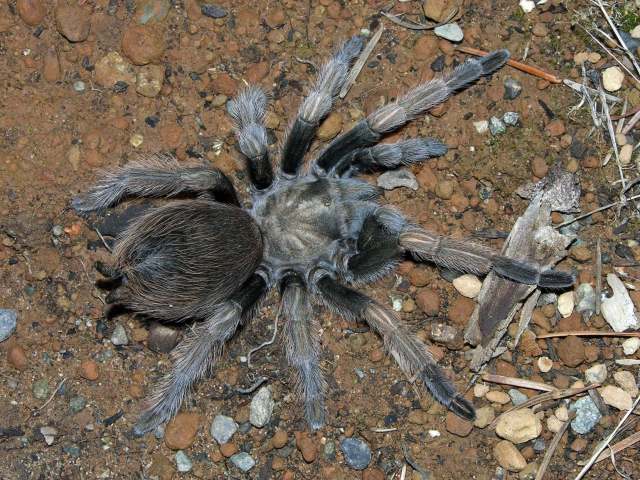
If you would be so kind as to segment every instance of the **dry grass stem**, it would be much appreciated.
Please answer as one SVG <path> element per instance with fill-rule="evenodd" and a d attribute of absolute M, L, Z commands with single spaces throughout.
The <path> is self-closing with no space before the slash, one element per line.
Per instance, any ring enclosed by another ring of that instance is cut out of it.
<path fill-rule="evenodd" d="M 482 379 L 487 382 L 501 384 L 542 391 L 548 392 L 557 391 L 557 388 L 547 384 L 524 379 L 492 374 L 483 374 Z"/>
<path fill-rule="evenodd" d="M 550 463 L 562 437 L 568 428 L 570 424 L 572 419 L 575 415 L 575 412 L 570 412 L 569 420 L 563 423 L 559 431 L 555 435 L 552 440 L 545 454 L 542 462 L 536 474 L 535 480 L 542 480 Z"/>
<path fill-rule="evenodd" d="M 345 97 L 365 64 L 367 60 L 379 41 L 384 30 L 384 25 L 381 23 L 375 33 L 362 51 L 359 57 L 351 69 L 343 86 L 340 91 L 339 96 L 341 99 Z"/>

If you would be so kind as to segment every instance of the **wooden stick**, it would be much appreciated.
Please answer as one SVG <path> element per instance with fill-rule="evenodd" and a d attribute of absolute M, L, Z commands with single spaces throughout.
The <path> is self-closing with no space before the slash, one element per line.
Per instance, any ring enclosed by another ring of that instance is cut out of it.
<path fill-rule="evenodd" d="M 558 390 L 557 388 L 543 383 L 518 378 L 492 374 L 483 374 L 482 379 L 487 382 L 509 385 L 524 388 L 549 392 Z"/>
<path fill-rule="evenodd" d="M 537 335 L 536 338 L 538 339 L 553 338 L 571 336 L 604 336 L 627 337 L 640 337 L 640 332 L 612 332 L 608 331 L 604 332 L 600 331 L 568 331 L 566 332 L 555 332 Z"/>
<path fill-rule="evenodd" d="M 640 432 L 636 432 L 617 443 L 610 447 L 609 447 L 611 452 L 612 450 L 614 455 L 627 448 L 632 446 L 636 443 L 640 442 Z M 610 452 L 602 452 L 595 461 L 594 463 L 597 463 L 603 460 L 610 458 Z"/>
<path fill-rule="evenodd" d="M 601 306 L 602 280 L 602 265 L 601 244 L 601 240 L 598 236 L 596 244 L 596 277 L 595 296 L 596 294 L 595 303 L 595 311 L 596 315 L 600 315 Z"/>
<path fill-rule="evenodd" d="M 542 480 L 545 473 L 559 443 L 562 437 L 566 431 L 570 424 L 572 419 L 575 415 L 575 412 L 570 412 L 570 416 L 569 420 L 563 423 L 559 431 L 555 435 L 550 444 L 548 449 L 545 453 L 545 455 L 536 475 L 535 480 Z"/>
<path fill-rule="evenodd" d="M 379 27 L 368 43 L 361 53 L 358 59 L 353 66 L 339 94 L 339 98 L 344 98 L 347 94 L 351 86 L 355 81 L 367 60 L 380 39 L 385 27 L 381 22 Z"/>
<path fill-rule="evenodd" d="M 507 64 L 515 68 L 524 72 L 543 79 L 555 84 L 559 84 L 563 82 L 559 77 L 532 66 L 510 59 Z M 456 50 L 469 54 L 479 56 L 485 56 L 489 53 L 482 50 L 464 46 L 458 46 Z"/>

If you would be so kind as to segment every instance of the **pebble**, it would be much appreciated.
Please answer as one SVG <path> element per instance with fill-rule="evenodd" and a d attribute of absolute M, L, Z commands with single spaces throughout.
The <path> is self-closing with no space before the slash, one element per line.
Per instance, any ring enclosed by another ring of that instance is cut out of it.
<path fill-rule="evenodd" d="M 517 125 L 519 121 L 519 114 L 516 112 L 506 112 L 503 114 L 502 121 L 503 121 L 505 125 L 510 126 L 518 126 Z"/>
<path fill-rule="evenodd" d="M 489 406 L 484 406 L 476 409 L 476 418 L 474 422 L 474 426 L 481 429 L 487 427 L 495 418 L 495 411 L 493 407 Z"/>
<path fill-rule="evenodd" d="M 192 462 L 186 454 L 180 449 L 175 455 L 176 466 L 178 471 L 183 473 L 191 471 L 193 466 Z"/>
<path fill-rule="evenodd" d="M 288 437 L 287 433 L 283 430 L 277 430 L 271 440 L 271 442 L 274 448 L 279 449 L 284 447 L 288 442 Z"/>
<path fill-rule="evenodd" d="M 634 398 L 638 396 L 639 390 L 634 376 L 630 371 L 621 371 L 615 372 L 613 376 L 617 384 L 630 395 Z"/>
<path fill-rule="evenodd" d="M 612 66 L 604 70 L 602 74 L 603 86 L 607 91 L 614 92 L 619 90 L 622 86 L 624 79 L 624 73 L 620 68 L 616 66 Z"/>
<path fill-rule="evenodd" d="M 486 399 L 491 402 L 503 405 L 508 403 L 512 400 L 507 393 L 501 391 L 495 390 L 497 391 L 489 391 L 485 396 Z"/>
<path fill-rule="evenodd" d="M 494 116 L 492 116 L 489 121 L 489 129 L 492 135 L 496 136 L 506 133 L 506 126 L 502 120 Z"/>
<path fill-rule="evenodd" d="M 367 443 L 357 438 L 345 438 L 340 443 L 340 447 L 344 455 L 345 460 L 348 466 L 356 470 L 363 470 L 368 466 L 371 460 L 371 450 Z"/>
<path fill-rule="evenodd" d="M 554 433 L 556 433 L 561 430 L 562 426 L 563 426 L 563 422 L 554 415 L 550 415 L 547 419 L 546 423 L 547 427 L 548 430 Z"/>
<path fill-rule="evenodd" d="M 87 402 L 85 398 L 81 396 L 76 396 L 72 398 L 71 399 L 69 403 L 70 408 L 73 413 L 78 413 L 83 410 L 86 406 Z"/>
<path fill-rule="evenodd" d="M 41 23 L 46 14 L 46 8 L 40 0 L 17 0 L 16 7 L 18 14 L 25 23 L 30 26 L 35 26 Z"/>
<path fill-rule="evenodd" d="M 531 161 L 531 170 L 533 175 L 539 178 L 544 178 L 548 171 L 548 166 L 544 158 L 540 157 L 534 157 Z"/>
<path fill-rule="evenodd" d="M 144 65 L 156 62 L 160 60 L 165 50 L 165 43 L 159 32 L 150 26 L 142 25 L 131 25 L 124 33 L 121 46 L 123 54 L 127 57 L 136 65 Z"/>
<path fill-rule="evenodd" d="M 165 68 L 160 65 L 147 65 L 142 67 L 141 67 L 136 76 L 136 92 L 146 97 L 152 98 L 158 96 L 162 88 L 164 78 Z"/>
<path fill-rule="evenodd" d="M 177 414 L 166 426 L 164 439 L 167 447 L 173 450 L 183 450 L 188 448 L 194 443 L 200 423 L 200 415 L 193 413 L 182 412 Z"/>
<path fill-rule="evenodd" d="M 256 463 L 252 456 L 245 452 L 241 452 L 233 455 L 229 460 L 238 468 L 244 472 L 248 472 L 250 470 L 254 467 Z"/>
<path fill-rule="evenodd" d="M 517 406 L 524 403 L 528 400 L 528 397 L 517 389 L 509 389 L 508 393 L 514 406 Z"/>
<path fill-rule="evenodd" d="M 496 426 L 496 434 L 499 436 L 516 444 L 523 443 L 538 437 L 542 431 L 542 424 L 539 418 L 535 415 L 531 409 L 526 408 L 504 413 L 499 419 Z"/>
<path fill-rule="evenodd" d="M 629 32 L 631 37 L 635 39 L 640 39 L 640 25 L 637 25 Z"/>
<path fill-rule="evenodd" d="M 557 353 L 561 361 L 568 367 L 576 367 L 582 363 L 585 359 L 585 349 L 583 341 L 579 338 L 575 336 L 567 336 L 558 342 Z"/>
<path fill-rule="evenodd" d="M 636 315 L 635 308 L 627 290 L 622 281 L 614 274 L 611 273 L 607 275 L 607 281 L 613 292 L 612 296 L 603 299 L 601 305 L 601 311 L 604 318 L 615 332 L 622 332 L 628 329 L 636 330 L 640 328 L 640 321 Z"/>
<path fill-rule="evenodd" d="M 333 139 L 341 131 L 343 122 L 342 121 L 342 117 L 338 114 L 334 112 L 329 115 L 322 123 L 318 129 L 317 134 L 318 139 L 322 141 L 327 141 Z"/>
<path fill-rule="evenodd" d="M 144 138 L 142 134 L 136 133 L 131 136 L 129 140 L 129 143 L 135 148 L 139 147 L 144 142 Z"/>
<path fill-rule="evenodd" d="M 512 472 L 518 472 L 522 470 L 526 467 L 527 463 L 525 459 L 513 443 L 506 440 L 502 440 L 496 444 L 493 451 L 494 457 L 501 467 Z"/>
<path fill-rule="evenodd" d="M 60 34 L 66 38 L 71 42 L 81 42 L 87 39 L 90 31 L 90 16 L 86 9 L 79 6 L 68 5 L 63 2 L 59 2 L 55 9 L 55 16 L 56 26 Z"/>
<path fill-rule="evenodd" d="M 32 392 L 35 398 L 42 400 L 47 399 L 49 395 L 49 385 L 47 379 L 42 379 L 33 383 L 32 388 Z"/>
<path fill-rule="evenodd" d="M 589 368 L 585 372 L 585 379 L 590 383 L 602 383 L 606 380 L 607 376 L 607 368 L 605 364 L 596 364 Z"/>
<path fill-rule="evenodd" d="M 221 445 L 220 446 L 220 452 L 224 457 L 228 458 L 232 456 L 238 452 L 238 448 L 236 444 L 232 442 L 228 442 L 230 443 L 225 443 Z"/>
<path fill-rule="evenodd" d="M 73 83 L 73 87 L 76 92 L 81 93 L 85 91 L 86 87 L 86 85 L 84 81 L 78 80 Z"/>
<path fill-rule="evenodd" d="M 622 342 L 623 351 L 625 355 L 632 355 L 636 353 L 640 348 L 640 338 L 636 337 L 632 337 L 627 339 Z"/>
<path fill-rule="evenodd" d="M 550 121 L 546 126 L 545 129 L 548 134 L 553 137 L 558 137 L 564 134 L 566 130 L 564 123 L 561 120 L 558 119 Z"/>
<path fill-rule="evenodd" d="M 40 432 L 43 436 L 47 445 L 52 445 L 58 432 L 56 428 L 49 426 L 44 426 L 40 428 Z"/>
<path fill-rule="evenodd" d="M 147 346 L 153 351 L 160 353 L 168 353 L 176 346 L 179 341 L 179 331 L 175 329 L 160 323 L 153 323 L 149 329 L 149 335 L 147 339 Z"/>
<path fill-rule="evenodd" d="M 629 393 L 621 388 L 612 385 L 608 385 L 597 390 L 606 404 L 625 411 L 631 409 L 633 401 Z"/>
<path fill-rule="evenodd" d="M 484 384 L 476 383 L 473 388 L 474 397 L 478 398 L 482 398 L 486 396 L 486 394 L 490 391 L 490 387 L 488 385 Z"/>
<path fill-rule="evenodd" d="M 52 48 L 46 52 L 44 57 L 43 68 L 43 76 L 46 81 L 51 83 L 56 82 L 60 80 L 62 76 L 61 68 L 59 58 L 56 50 Z"/>
<path fill-rule="evenodd" d="M 228 443 L 229 441 L 238 429 L 238 424 L 230 417 L 222 415 L 217 415 L 212 422 L 210 430 L 211 436 L 220 444 Z"/>
<path fill-rule="evenodd" d="M 504 94 L 504 99 L 508 100 L 512 100 L 518 97 L 521 93 L 523 88 L 521 83 L 517 80 L 511 77 L 507 77 L 504 81 L 504 87 L 505 91 Z"/>
<path fill-rule="evenodd" d="M 117 324 L 113 331 L 111 337 L 111 341 L 113 345 L 117 346 L 128 345 L 129 341 L 127 334 L 124 328 L 121 324 Z"/>
<path fill-rule="evenodd" d="M 91 381 L 97 380 L 99 375 L 98 371 L 98 367 L 96 362 L 92 360 L 86 360 L 81 363 L 80 368 L 80 373 L 81 377 Z"/>
<path fill-rule="evenodd" d="M 148 23 L 161 22 L 167 17 L 171 6 L 169 0 L 149 0 L 136 7 L 136 22 L 139 24 L 144 25 Z"/>
<path fill-rule="evenodd" d="M 0 309 L 0 342 L 4 341 L 8 338 L 15 332 L 17 324 L 17 311 L 10 309 Z"/>
<path fill-rule="evenodd" d="M 463 40 L 464 34 L 462 30 L 459 25 L 455 22 L 439 26 L 434 29 L 434 33 L 439 37 L 443 38 L 452 42 L 459 42 Z"/>
<path fill-rule="evenodd" d="M 594 288 L 588 283 L 581 283 L 576 290 L 576 305 L 575 310 L 580 313 L 584 315 L 591 316 L 595 310 L 595 305 L 596 297 Z"/>
<path fill-rule="evenodd" d="M 219 18 L 223 18 L 227 16 L 227 11 L 223 8 L 219 6 L 212 4 L 203 4 L 201 7 L 201 13 L 205 16 L 216 19 Z"/>
<path fill-rule="evenodd" d="M 409 169 L 400 169 L 388 171 L 378 177 L 377 182 L 378 186 L 386 190 L 392 190 L 401 187 L 405 187 L 414 190 L 418 190 L 419 184 L 414 174 Z"/>
<path fill-rule="evenodd" d="M 601 415 L 596 405 L 588 395 L 579 399 L 572 404 L 569 409 L 571 411 L 575 411 L 576 415 L 571 424 L 571 428 L 575 433 L 583 435 L 591 431 L 596 426 L 600 419 Z"/>
<path fill-rule="evenodd" d="M 268 385 L 264 387 L 261 387 L 252 399 L 250 407 L 250 423 L 257 428 L 262 428 L 268 423 L 271 417 L 275 403 L 272 397 L 271 389 Z"/>
<path fill-rule="evenodd" d="M 445 426 L 446 430 L 451 433 L 460 437 L 464 437 L 468 436 L 471 432 L 473 428 L 473 422 L 463 419 L 456 415 L 452 412 L 448 412 L 446 417 Z"/>
<path fill-rule="evenodd" d="M 455 341 L 458 334 L 458 330 L 454 327 L 445 323 L 436 322 L 432 322 L 430 332 L 430 338 L 434 341 L 445 345 L 453 343 Z"/>
<path fill-rule="evenodd" d="M 485 120 L 483 120 L 479 121 L 473 122 L 474 127 L 479 134 L 483 134 L 489 131 L 489 122 Z"/>
<path fill-rule="evenodd" d="M 428 422 L 429 418 L 428 419 L 428 414 L 424 411 L 420 409 L 415 409 L 417 410 L 413 410 L 408 414 L 407 419 L 408 422 L 417 425 L 422 425 Z"/>
<path fill-rule="evenodd" d="M 537 364 L 540 371 L 544 373 L 548 372 L 552 369 L 553 365 L 553 361 L 548 357 L 545 356 L 538 358 Z"/>
<path fill-rule="evenodd" d="M 536 5 L 536 3 L 532 0 L 520 0 L 519 3 L 520 8 L 522 9 L 524 13 L 529 13 L 535 9 Z"/>
<path fill-rule="evenodd" d="M 453 280 L 453 285 L 456 290 L 462 295 L 468 298 L 475 298 L 479 293 L 482 286 L 482 282 L 474 275 L 470 274 L 466 274 L 460 276 Z"/>
<path fill-rule="evenodd" d="M 317 457 L 318 452 L 316 444 L 306 433 L 302 432 L 296 432 L 296 447 L 301 453 L 305 462 L 310 463 L 314 462 Z"/>
<path fill-rule="evenodd" d="M 574 295 L 573 291 L 563 293 L 558 296 L 558 310 L 564 319 L 568 317 L 572 314 L 574 307 Z"/>
<path fill-rule="evenodd" d="M 620 163 L 623 165 L 628 165 L 631 163 L 634 146 L 630 144 L 626 144 L 628 145 L 623 145 L 620 149 L 619 153 Z"/>
<path fill-rule="evenodd" d="M 436 186 L 435 192 L 438 197 L 445 200 L 451 199 L 454 191 L 454 183 L 448 180 L 444 180 L 439 182 Z"/>
<path fill-rule="evenodd" d="M 7 360 L 12 366 L 18 370 L 23 370 L 27 367 L 28 361 L 27 357 L 23 348 L 19 345 L 15 344 L 10 347 L 7 353 Z"/>
<path fill-rule="evenodd" d="M 113 87 L 118 82 L 124 82 L 127 84 L 134 84 L 136 80 L 136 74 L 131 64 L 124 59 L 118 52 L 112 51 L 100 59 L 96 62 L 94 71 L 96 83 L 104 87 L 109 88 Z"/>
<path fill-rule="evenodd" d="M 437 315 L 440 311 L 440 297 L 437 292 L 427 288 L 419 290 L 415 297 L 416 303 L 421 310 L 428 316 L 433 316 Z"/>
<path fill-rule="evenodd" d="M 601 59 L 601 55 L 596 52 L 590 52 L 582 51 L 584 52 L 579 52 L 574 55 L 574 61 L 577 65 L 581 65 L 588 61 L 593 64 L 597 63 Z"/>
<path fill-rule="evenodd" d="M 548 36 L 549 32 L 548 29 L 544 23 L 538 22 L 533 27 L 532 32 L 534 36 L 540 37 L 544 37 Z"/>

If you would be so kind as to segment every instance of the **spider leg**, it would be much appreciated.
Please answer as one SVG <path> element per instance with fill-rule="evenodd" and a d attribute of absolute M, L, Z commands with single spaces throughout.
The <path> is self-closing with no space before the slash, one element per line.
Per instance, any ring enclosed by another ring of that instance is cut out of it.
<path fill-rule="evenodd" d="M 131 162 L 125 166 L 108 173 L 84 195 L 73 199 L 72 206 L 77 212 L 89 212 L 103 209 L 114 206 L 130 196 L 141 197 L 171 197 L 182 194 L 197 195 L 204 195 L 223 202 L 240 206 L 235 190 L 229 179 L 219 170 L 214 168 L 201 166 L 182 166 L 171 156 L 158 154 L 135 162 Z"/>
<path fill-rule="evenodd" d="M 322 300 L 331 308 L 348 318 L 358 318 L 364 320 L 376 331 L 381 335 L 387 349 L 395 359 L 399 366 L 408 377 L 421 379 L 426 387 L 437 400 L 457 415 L 472 421 L 475 417 L 475 412 L 471 403 L 461 396 L 428 351 L 425 345 L 409 332 L 408 328 L 393 312 L 359 292 L 341 285 L 327 274 L 316 280 L 316 287 Z"/>
<path fill-rule="evenodd" d="M 428 138 L 417 138 L 391 144 L 379 144 L 372 147 L 359 148 L 348 155 L 343 156 L 334 168 L 333 173 L 340 177 L 347 177 L 361 171 L 367 171 L 379 168 L 387 169 L 421 162 L 429 158 L 444 155 L 448 150 L 446 145 L 436 139 Z"/>
<path fill-rule="evenodd" d="M 233 100 L 229 102 L 228 109 L 229 113 L 236 123 L 236 131 L 239 147 L 244 156 L 250 180 L 258 190 L 263 190 L 269 187 L 273 181 L 273 171 L 268 152 L 267 134 L 264 121 L 267 99 L 263 91 L 257 87 L 250 86 L 244 90 Z"/>
<path fill-rule="evenodd" d="M 340 48 L 321 68 L 316 81 L 311 91 L 300 107 L 296 118 L 285 139 L 282 157 L 282 171 L 289 175 L 295 175 L 303 163 L 304 157 L 312 142 L 321 121 L 329 112 L 335 99 L 347 78 L 351 62 L 359 53 L 364 43 L 360 37 L 355 36 L 346 42 Z"/>
<path fill-rule="evenodd" d="M 283 292 L 282 297 L 283 309 L 286 320 L 284 327 L 284 334 L 287 358 L 289 362 L 297 371 L 297 389 L 304 403 L 305 415 L 310 428 L 314 430 L 323 427 L 325 420 L 324 393 L 326 389 L 326 384 L 320 366 L 320 357 L 319 326 L 317 318 L 314 314 L 310 301 L 309 294 L 301 278 L 296 275 L 290 275 L 283 280 Z"/>
<path fill-rule="evenodd" d="M 462 272 L 484 275 L 493 270 L 499 275 L 520 283 L 540 286 L 544 288 L 559 289 L 571 286 L 575 280 L 572 274 L 552 269 L 543 269 L 533 263 L 520 261 L 499 255 L 488 247 L 471 242 L 444 236 L 431 232 L 420 227 L 410 226 L 401 233 L 398 240 L 401 247 L 412 253 L 419 259 L 429 261 L 445 267 Z"/>
<path fill-rule="evenodd" d="M 254 274 L 227 300 L 216 305 L 211 313 L 204 321 L 197 324 L 188 332 L 183 340 L 172 352 L 175 362 L 172 369 L 156 386 L 154 391 L 134 428 L 135 435 L 142 435 L 170 419 L 175 415 L 194 384 L 208 373 L 221 353 L 224 343 L 231 338 L 239 326 L 251 317 L 257 305 L 267 290 L 267 284 L 260 275 Z"/>
<path fill-rule="evenodd" d="M 328 145 L 315 162 L 315 169 L 320 172 L 330 173 L 338 162 L 346 155 L 350 154 L 357 149 L 374 145 L 379 141 L 383 134 L 393 131 L 444 101 L 453 93 L 469 85 L 485 75 L 489 75 L 504 65 L 509 57 L 509 52 L 505 50 L 497 50 L 484 57 L 478 59 L 472 58 L 467 60 L 447 75 L 419 85 L 412 89 L 392 103 L 388 104 L 373 112 L 365 119 L 360 121 L 350 130 L 340 136 Z"/>

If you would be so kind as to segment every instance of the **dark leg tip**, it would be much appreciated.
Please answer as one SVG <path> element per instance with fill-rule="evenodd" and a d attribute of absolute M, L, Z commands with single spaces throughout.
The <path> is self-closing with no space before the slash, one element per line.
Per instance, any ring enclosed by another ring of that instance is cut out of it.
<path fill-rule="evenodd" d="M 476 417 L 475 409 L 471 403 L 468 400 L 458 395 L 452 399 L 448 407 L 453 413 L 462 418 L 469 421 L 474 421 Z"/>
<path fill-rule="evenodd" d="M 575 281 L 575 276 L 571 273 L 550 269 L 541 273 L 538 285 L 543 288 L 556 289 L 561 289 L 571 287 Z"/>

